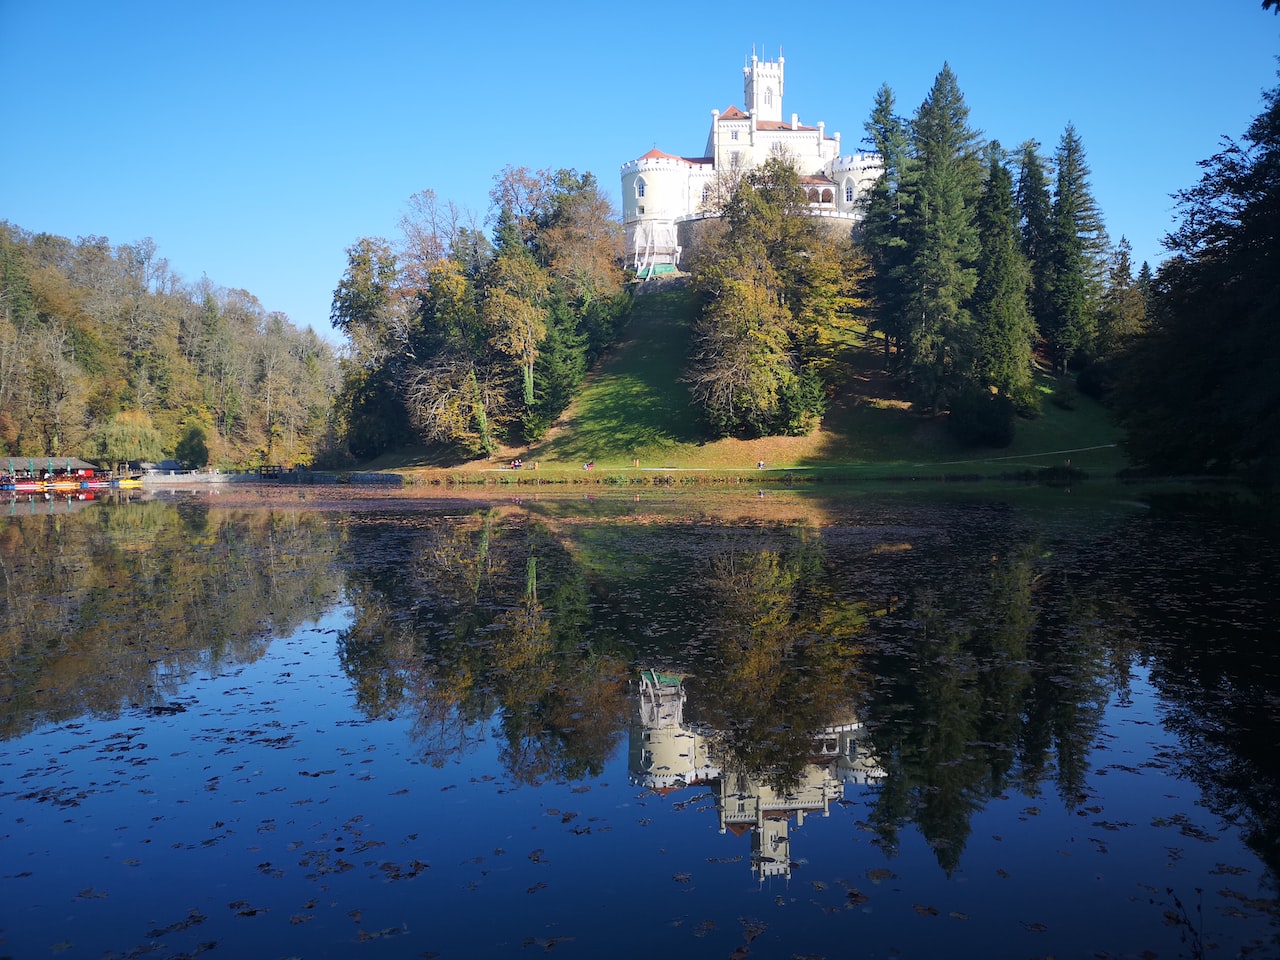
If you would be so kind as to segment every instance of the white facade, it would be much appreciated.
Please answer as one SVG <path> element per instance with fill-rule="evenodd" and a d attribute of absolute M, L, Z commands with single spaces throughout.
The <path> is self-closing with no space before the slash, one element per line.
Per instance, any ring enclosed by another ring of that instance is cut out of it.
<path fill-rule="evenodd" d="M 813 214 L 853 226 L 861 215 L 860 202 L 882 171 L 880 159 L 875 153 L 840 154 L 840 133 L 828 136 L 821 121 L 816 127 L 801 124 L 796 113 L 783 121 L 784 60 L 759 60 L 754 54 L 744 70 L 744 110 L 732 105 L 723 112 L 713 109 L 711 126 L 703 157 L 679 157 L 655 149 L 621 167 L 623 217 L 628 264 L 641 276 L 648 276 L 657 268 L 673 269 L 680 261 L 679 223 L 718 215 L 714 193 L 719 174 L 748 171 L 774 156 L 786 156 L 797 168 Z"/>

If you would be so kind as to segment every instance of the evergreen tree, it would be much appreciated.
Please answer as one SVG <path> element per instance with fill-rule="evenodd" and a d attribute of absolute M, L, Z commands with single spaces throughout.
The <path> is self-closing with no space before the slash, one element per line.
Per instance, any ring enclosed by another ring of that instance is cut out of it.
<path fill-rule="evenodd" d="M 1097 354 L 1102 361 L 1110 360 L 1119 354 L 1132 339 L 1141 333 L 1146 323 L 1146 298 L 1142 291 L 1140 282 L 1134 279 L 1132 272 L 1131 246 L 1123 235 L 1112 256 L 1110 271 L 1099 317 Z"/>
<path fill-rule="evenodd" d="M 1276 322 L 1280 293 L 1280 273 L 1275 264 L 1280 234 L 1280 86 L 1265 93 L 1263 112 L 1253 121 L 1240 143 L 1229 139 L 1221 152 L 1201 164 L 1204 172 L 1198 185 L 1178 194 L 1182 222 L 1165 241 L 1174 256 L 1158 270 L 1149 327 L 1126 351 L 1117 392 L 1117 408 L 1126 430 L 1126 447 L 1137 461 L 1152 468 L 1177 471 L 1247 472 L 1272 485 L 1280 479 L 1280 329 Z"/>
<path fill-rule="evenodd" d="M 1050 294 L 1052 286 L 1051 228 L 1052 214 L 1052 203 L 1044 162 L 1039 153 L 1039 145 L 1034 141 L 1025 141 L 1020 151 L 1017 199 L 1021 222 L 1021 250 L 1028 262 L 1030 271 L 1030 304 L 1032 316 L 1039 332 L 1049 328 Z"/>
<path fill-rule="evenodd" d="M 979 277 L 973 301 L 977 343 L 975 377 L 979 386 L 992 386 L 1026 412 L 1035 408 L 1031 358 L 1035 327 L 1028 306 L 1029 269 L 1021 251 L 1012 176 L 997 142 L 988 147 L 988 174 L 977 210 L 977 222 L 980 240 Z"/>
<path fill-rule="evenodd" d="M 909 194 L 909 145 L 907 124 L 895 111 L 895 97 L 888 85 L 884 84 L 878 89 L 870 118 L 864 125 L 870 144 L 882 159 L 883 171 L 867 195 L 862 231 L 862 238 L 872 270 L 873 324 L 883 338 L 885 366 L 890 367 L 896 345 L 896 356 L 900 359 L 907 329 L 906 308 L 903 296 L 905 277 L 909 264 L 904 236 L 906 211 Z"/>
<path fill-rule="evenodd" d="M 919 398 L 929 410 L 939 411 L 970 382 L 974 347 L 972 318 L 966 306 L 978 280 L 974 266 L 978 253 L 978 238 L 972 210 L 982 187 L 978 134 L 968 126 L 968 110 L 950 66 L 944 64 L 929 94 L 919 108 L 911 126 L 912 157 L 919 170 L 919 181 L 912 186 L 911 213 L 906 232 L 910 267 L 905 293 L 910 328 L 906 336 L 906 351 L 911 377 Z"/>
<path fill-rule="evenodd" d="M 1055 156 L 1057 176 L 1051 223 L 1047 315 L 1040 320 L 1054 370 L 1065 372 L 1068 363 L 1083 363 L 1092 358 L 1096 350 L 1097 314 L 1107 243 L 1105 231 L 1089 183 L 1089 171 L 1082 142 L 1073 125 L 1067 124 Z"/>
<path fill-rule="evenodd" d="M 1149 263 L 1144 260 L 1139 270 L 1136 282 L 1137 288 L 1143 300 L 1145 314 L 1149 316 L 1152 312 L 1152 300 L 1154 289 L 1154 274 Z"/>

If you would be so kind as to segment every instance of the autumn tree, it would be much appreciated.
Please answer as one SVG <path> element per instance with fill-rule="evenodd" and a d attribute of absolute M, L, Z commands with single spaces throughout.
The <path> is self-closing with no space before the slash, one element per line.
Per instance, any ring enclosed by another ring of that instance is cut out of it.
<path fill-rule="evenodd" d="M 686 379 L 711 428 L 720 434 L 749 435 L 809 432 L 826 409 L 822 371 L 829 370 L 835 350 L 833 333 L 853 309 L 864 306 L 855 284 L 865 279 L 865 267 L 848 243 L 834 241 L 822 234 L 811 216 L 794 167 L 781 158 L 772 158 L 759 168 L 747 172 L 724 210 L 725 230 L 694 266 L 694 282 L 702 304 L 694 330 L 694 350 Z"/>
<path fill-rule="evenodd" d="M 336 361 L 331 348 L 311 331 L 300 331 L 281 314 L 270 315 L 250 292 L 219 287 L 206 278 L 190 286 L 171 270 L 152 239 L 115 245 L 101 235 L 71 239 L 29 232 L 0 221 L 0 453 L 39 455 L 62 453 L 91 458 L 104 431 L 120 411 L 143 411 L 159 436 L 162 452 L 173 452 L 190 418 L 210 425 L 209 455 L 227 466 L 253 463 L 278 430 L 279 450 L 299 459 L 312 457 L 319 437 L 328 431 Z"/>
<path fill-rule="evenodd" d="M 141 410 L 127 410 L 116 414 L 99 432 L 96 438 L 96 457 L 109 464 L 121 462 L 158 461 L 163 457 L 162 438 L 152 425 L 150 417 Z"/>
<path fill-rule="evenodd" d="M 491 358 L 487 345 L 487 331 L 480 315 L 478 293 L 462 262 L 455 259 L 442 259 L 430 269 L 420 305 L 422 320 L 415 362 L 408 367 L 405 398 L 409 416 L 414 427 L 426 440 L 455 446 L 471 456 L 493 454 L 509 414 L 507 398 L 509 378 Z"/>

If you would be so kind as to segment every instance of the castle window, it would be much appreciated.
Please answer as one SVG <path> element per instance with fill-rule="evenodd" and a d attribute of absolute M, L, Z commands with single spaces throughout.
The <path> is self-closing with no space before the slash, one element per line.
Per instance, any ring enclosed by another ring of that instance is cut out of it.
<path fill-rule="evenodd" d="M 854 187 L 852 181 L 848 181 L 845 186 L 845 202 L 850 203 L 854 201 Z"/>
<path fill-rule="evenodd" d="M 644 179 L 641 177 L 636 179 L 636 196 L 639 198 L 644 198 L 645 194 L 646 184 Z"/>
<path fill-rule="evenodd" d="M 765 106 L 772 106 L 773 92 L 771 87 L 767 87 L 764 96 L 764 102 Z"/>
<path fill-rule="evenodd" d="M 711 187 L 708 185 L 704 185 L 702 189 L 702 202 L 704 205 L 708 203 L 711 197 Z"/>
<path fill-rule="evenodd" d="M 731 133 L 731 140 L 736 141 L 739 139 L 739 131 L 733 130 Z"/>

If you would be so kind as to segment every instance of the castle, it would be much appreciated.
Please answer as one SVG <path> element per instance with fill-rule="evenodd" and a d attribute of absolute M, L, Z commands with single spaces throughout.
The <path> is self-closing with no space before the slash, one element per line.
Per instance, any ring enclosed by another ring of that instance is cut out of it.
<path fill-rule="evenodd" d="M 828 136 L 821 121 L 816 127 L 801 124 L 796 113 L 783 121 L 784 58 L 761 60 L 753 53 L 744 69 L 744 109 L 714 110 L 704 156 L 695 158 L 671 155 L 655 149 L 621 167 L 623 217 L 627 262 L 641 278 L 675 270 L 682 251 L 690 245 L 698 221 L 718 216 L 718 192 L 724 183 L 777 155 L 795 164 L 813 216 L 827 219 L 834 230 L 847 233 L 861 217 L 860 202 L 882 171 L 880 157 L 873 153 L 840 154 L 840 133 Z"/>

